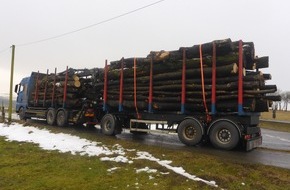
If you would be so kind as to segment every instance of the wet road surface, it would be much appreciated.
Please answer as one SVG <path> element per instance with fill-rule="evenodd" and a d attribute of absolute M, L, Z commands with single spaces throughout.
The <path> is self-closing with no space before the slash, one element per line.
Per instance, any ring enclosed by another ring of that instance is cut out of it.
<path fill-rule="evenodd" d="M 177 134 L 157 134 L 151 133 L 144 135 L 133 135 L 127 130 L 121 134 L 116 136 L 117 138 L 141 142 L 146 144 L 168 148 L 202 152 L 207 154 L 220 156 L 221 158 L 225 158 L 238 161 L 244 163 L 257 163 L 285 168 L 290 169 L 290 138 L 290 133 L 280 132 L 270 130 L 262 129 L 263 139 L 263 143 L 261 147 L 249 152 L 247 152 L 240 150 L 228 151 L 218 150 L 214 148 L 209 145 L 202 145 L 195 147 L 188 147 L 181 143 L 178 138 Z M 288 150 L 289 152 L 279 151 L 280 150 Z M 267 149 L 260 149 L 265 148 Z"/>
<path fill-rule="evenodd" d="M 262 129 L 263 141 L 262 147 L 267 148 L 279 150 L 286 150 L 290 151 L 290 133 L 275 131 L 266 129 Z"/>

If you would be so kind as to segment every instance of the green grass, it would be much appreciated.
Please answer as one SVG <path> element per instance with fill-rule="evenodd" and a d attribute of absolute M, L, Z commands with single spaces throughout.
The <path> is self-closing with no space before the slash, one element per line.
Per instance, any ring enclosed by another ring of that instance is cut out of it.
<path fill-rule="evenodd" d="M 170 176 L 157 173 L 150 174 L 154 179 L 150 180 L 147 173 L 137 173 L 135 168 L 139 169 L 148 166 L 152 168 L 158 169 L 158 171 L 167 171 L 156 163 L 148 161 L 139 160 L 135 160 L 133 164 L 126 164 L 110 162 L 101 162 L 98 157 L 91 157 L 58 153 L 54 151 L 47 151 L 41 150 L 35 145 L 26 143 L 6 142 L 1 137 L 0 142 L 0 189 L 82 189 L 102 189 L 106 190 L 115 188 L 120 189 L 136 189 L 137 186 L 141 189 L 178 189 L 182 187 L 187 189 L 191 187 L 211 189 L 211 188 L 203 184 L 191 181 L 187 181 L 185 178 L 171 172 Z M 106 170 L 115 167 L 120 167 L 113 173 Z"/>
<path fill-rule="evenodd" d="M 275 120 L 290 121 L 290 111 L 276 111 L 276 116 Z M 261 119 L 273 119 L 272 115 L 273 117 L 273 114 L 271 110 L 269 112 L 265 112 L 261 113 Z"/>
<path fill-rule="evenodd" d="M 262 128 L 273 130 L 277 131 L 286 132 L 290 133 L 290 124 L 280 123 L 273 122 L 269 121 L 260 121 L 259 127 L 260 126 Z"/>
<path fill-rule="evenodd" d="M 285 132 L 290 132 L 290 124 L 280 123 L 268 121 L 260 121 L 260 125 L 259 126 L 263 128 L 280 131 Z M 290 121 L 290 112 L 288 111 L 277 111 L 276 114 L 276 119 L 273 119 L 272 116 L 272 112 L 263 112 L 261 115 L 261 119 L 270 120 L 275 120 L 280 121 L 278 120 L 285 121 Z"/>
<path fill-rule="evenodd" d="M 0 189 L 89 189 L 137 189 L 168 189 L 216 189 L 203 183 L 190 180 L 167 169 L 154 162 L 143 160 L 136 160 L 131 164 L 100 161 L 99 157 L 90 157 L 42 150 L 36 145 L 29 143 L 9 142 L 5 141 L 3 137 L 0 137 Z M 121 145 L 126 149 L 133 149 L 150 152 L 154 156 L 163 160 L 172 160 L 172 166 L 182 166 L 189 173 L 206 180 L 212 180 L 216 181 L 220 188 L 231 189 L 286 189 L 290 187 L 290 171 L 286 169 L 256 164 L 248 164 L 240 163 L 238 160 L 234 162 L 221 156 L 216 156 L 201 152 L 198 148 L 182 149 L 178 150 L 147 145 L 131 140 L 123 140 L 96 134 L 98 131 L 92 131 L 82 130 L 75 128 L 60 128 L 54 127 L 50 129 L 55 132 L 62 132 L 80 136 L 87 139 L 100 142 L 109 147 L 117 143 Z M 137 174 L 136 170 L 147 166 L 152 169 L 157 169 L 158 172 L 149 174 L 142 172 Z M 136 152 L 128 152 L 127 157 L 135 157 Z M 106 170 L 115 167 L 120 167 L 112 173 Z M 160 172 L 171 172 L 167 175 L 162 175 Z M 149 179 L 149 176 L 154 177 L 154 179 Z"/>

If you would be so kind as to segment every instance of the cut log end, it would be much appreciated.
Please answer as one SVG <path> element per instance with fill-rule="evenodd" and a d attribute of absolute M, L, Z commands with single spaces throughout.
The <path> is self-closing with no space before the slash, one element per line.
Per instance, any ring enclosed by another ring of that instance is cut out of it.
<path fill-rule="evenodd" d="M 238 66 L 235 62 L 233 65 L 233 69 L 232 69 L 231 73 L 235 74 L 238 73 Z"/>
<path fill-rule="evenodd" d="M 78 88 L 82 85 L 81 84 L 80 81 L 74 81 L 74 86 Z"/>

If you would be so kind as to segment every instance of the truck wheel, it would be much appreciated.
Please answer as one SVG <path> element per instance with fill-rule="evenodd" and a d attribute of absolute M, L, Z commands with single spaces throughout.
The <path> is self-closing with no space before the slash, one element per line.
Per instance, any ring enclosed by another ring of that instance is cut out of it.
<path fill-rule="evenodd" d="M 234 124 L 229 121 L 223 120 L 222 120 L 214 123 L 211 127 L 209 135 L 210 140 L 214 147 L 219 148 L 219 149 L 230 150 L 234 148 L 238 145 L 240 137 L 239 138 L 239 133 L 237 128 Z"/>
<path fill-rule="evenodd" d="M 66 111 L 62 109 L 58 111 L 56 116 L 56 120 L 57 126 L 62 127 L 66 125 L 67 125 L 68 121 L 68 116 L 67 111 Z"/>
<path fill-rule="evenodd" d="M 24 108 L 22 106 L 19 110 L 19 118 L 20 120 L 24 120 L 25 121 L 26 120 Z"/>
<path fill-rule="evenodd" d="M 101 125 L 102 133 L 106 135 L 112 136 L 115 135 L 115 131 L 117 127 L 117 123 L 116 118 L 114 115 L 110 114 L 106 114 L 102 119 L 101 121 Z"/>
<path fill-rule="evenodd" d="M 47 124 L 52 125 L 54 125 L 56 121 L 56 113 L 55 109 L 51 108 L 53 109 L 49 109 L 47 113 L 46 118 Z"/>
<path fill-rule="evenodd" d="M 181 122 L 178 126 L 178 136 L 180 141 L 185 144 L 189 146 L 193 146 L 196 145 L 201 142 L 203 133 L 202 131 L 202 127 L 201 123 L 197 120 L 192 118 L 193 119 L 186 119 Z"/>

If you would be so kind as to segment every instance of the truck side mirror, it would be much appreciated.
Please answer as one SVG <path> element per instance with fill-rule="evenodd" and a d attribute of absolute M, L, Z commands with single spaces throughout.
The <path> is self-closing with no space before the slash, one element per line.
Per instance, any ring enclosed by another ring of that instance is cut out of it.
<path fill-rule="evenodd" d="M 18 89 L 19 85 L 18 83 L 16 86 L 15 84 L 14 92 L 17 93 L 18 93 Z"/>

